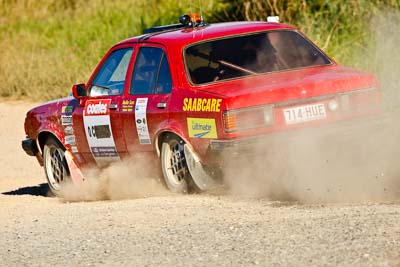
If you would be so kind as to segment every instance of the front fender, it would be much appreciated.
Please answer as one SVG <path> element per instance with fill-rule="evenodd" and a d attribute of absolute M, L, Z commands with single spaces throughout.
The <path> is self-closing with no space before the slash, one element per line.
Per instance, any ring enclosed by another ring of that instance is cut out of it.
<path fill-rule="evenodd" d="M 55 138 L 65 147 L 65 136 L 63 130 L 56 127 L 51 127 L 53 128 L 43 128 L 39 130 L 38 136 L 36 140 L 37 144 L 40 154 L 43 154 L 43 148 L 47 138 L 51 136 Z"/>

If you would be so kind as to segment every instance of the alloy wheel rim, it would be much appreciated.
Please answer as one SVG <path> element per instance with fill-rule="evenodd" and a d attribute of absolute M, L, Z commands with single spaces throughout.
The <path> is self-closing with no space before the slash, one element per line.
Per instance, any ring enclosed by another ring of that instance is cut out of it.
<path fill-rule="evenodd" d="M 184 153 L 183 146 L 176 141 L 169 145 L 171 146 L 170 147 L 169 156 L 167 160 L 169 173 L 170 171 L 169 179 L 172 184 L 176 186 L 182 184 L 184 180 L 186 173 L 186 169 Z"/>
<path fill-rule="evenodd" d="M 61 184 L 66 176 L 66 170 L 63 162 L 64 160 L 64 153 L 58 148 L 54 147 L 50 147 L 47 151 L 46 159 L 47 175 L 48 178 L 51 185 L 53 189 L 58 190 L 61 188 Z"/>

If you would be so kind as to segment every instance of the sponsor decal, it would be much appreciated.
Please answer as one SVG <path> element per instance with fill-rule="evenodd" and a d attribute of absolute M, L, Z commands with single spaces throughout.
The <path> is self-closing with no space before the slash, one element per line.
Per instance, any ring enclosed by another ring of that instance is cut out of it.
<path fill-rule="evenodd" d="M 95 160 L 98 165 L 104 165 L 111 161 L 119 160 L 119 156 L 115 146 L 115 142 L 113 137 L 111 125 L 110 120 L 110 113 L 109 108 L 111 104 L 111 99 L 104 99 L 100 100 L 87 100 L 85 106 L 83 116 L 84 125 L 86 137 L 93 156 Z"/>
<path fill-rule="evenodd" d="M 114 157 L 118 157 L 118 154 L 115 147 L 91 147 L 91 150 L 94 157 L 107 158 Z"/>
<path fill-rule="evenodd" d="M 148 99 L 149 98 L 138 98 L 137 100 L 137 104 L 140 106 L 141 105 L 147 105 Z"/>
<path fill-rule="evenodd" d="M 216 128 L 215 119 L 201 118 L 187 118 L 189 137 L 198 138 L 217 138 L 217 133 Z"/>
<path fill-rule="evenodd" d="M 72 115 L 62 115 L 61 118 L 61 123 L 63 126 L 72 125 Z"/>
<path fill-rule="evenodd" d="M 132 112 L 134 107 L 135 101 L 133 100 L 123 100 L 122 105 L 122 112 Z"/>
<path fill-rule="evenodd" d="M 109 115 L 109 108 L 111 103 L 111 99 L 105 99 L 101 100 L 90 100 L 86 101 L 84 112 L 84 116 L 106 115 Z"/>
<path fill-rule="evenodd" d="M 69 135 L 65 136 L 65 144 L 70 145 L 74 145 L 76 142 L 75 136 L 73 135 Z"/>
<path fill-rule="evenodd" d="M 94 138 L 100 139 L 105 138 L 110 138 L 111 136 L 111 130 L 109 125 L 94 125 L 90 127 L 88 127 L 87 131 L 89 135 L 89 137 Z"/>
<path fill-rule="evenodd" d="M 68 106 L 63 106 L 61 109 L 61 113 L 64 114 L 71 114 L 73 112 L 74 108 L 73 106 L 70 106 L 66 105 Z"/>
<path fill-rule="evenodd" d="M 70 135 L 74 134 L 74 131 L 72 126 L 68 126 L 64 128 L 64 130 L 65 134 Z"/>
<path fill-rule="evenodd" d="M 222 100 L 223 99 L 207 98 L 184 98 L 183 102 L 183 106 L 182 110 L 185 111 L 193 111 L 212 112 L 220 112 L 220 108 Z"/>
<path fill-rule="evenodd" d="M 136 126 L 140 145 L 141 144 L 151 144 L 146 117 L 146 113 L 148 98 L 138 98 L 136 103 L 135 110 L 135 118 Z"/>
<path fill-rule="evenodd" d="M 79 152 L 77 147 L 75 146 L 71 146 L 71 151 L 74 153 L 78 153 Z"/>

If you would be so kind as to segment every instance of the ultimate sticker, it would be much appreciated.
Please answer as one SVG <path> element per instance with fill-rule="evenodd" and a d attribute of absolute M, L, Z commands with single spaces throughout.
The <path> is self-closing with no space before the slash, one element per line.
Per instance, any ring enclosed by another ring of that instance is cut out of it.
<path fill-rule="evenodd" d="M 86 137 L 93 156 L 97 164 L 101 165 L 108 162 L 113 161 L 119 160 L 119 156 L 115 146 L 110 120 L 110 110 L 109 108 L 111 103 L 111 99 L 104 99 L 100 100 L 90 100 L 86 101 L 86 102 L 83 114 L 84 124 Z"/>
<path fill-rule="evenodd" d="M 135 112 L 135 118 L 136 126 L 140 145 L 141 144 L 151 144 L 151 142 L 149 134 L 147 121 L 146 117 L 146 113 L 148 98 L 138 98 L 136 103 Z"/>
<path fill-rule="evenodd" d="M 187 118 L 189 137 L 200 138 L 217 138 L 217 134 L 215 121 L 214 119 L 198 118 Z"/>

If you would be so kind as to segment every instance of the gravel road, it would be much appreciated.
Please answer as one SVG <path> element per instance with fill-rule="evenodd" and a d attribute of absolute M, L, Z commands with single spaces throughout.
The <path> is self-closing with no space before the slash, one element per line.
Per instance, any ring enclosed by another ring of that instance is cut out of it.
<path fill-rule="evenodd" d="M 241 197 L 224 194 L 180 196 L 163 194 L 133 199 L 81 202 L 68 202 L 46 195 L 47 190 L 43 171 L 33 158 L 26 156 L 20 147 L 20 140 L 24 138 L 23 127 L 24 113 L 35 104 L 23 102 L 0 102 L 0 117 L 2 149 L 0 156 L 0 266 L 99 266 L 250 266 L 254 265 L 267 266 L 400 266 L 400 201 L 382 202 L 369 202 L 346 204 L 301 204 L 294 202 L 271 201 L 264 198 Z"/>

